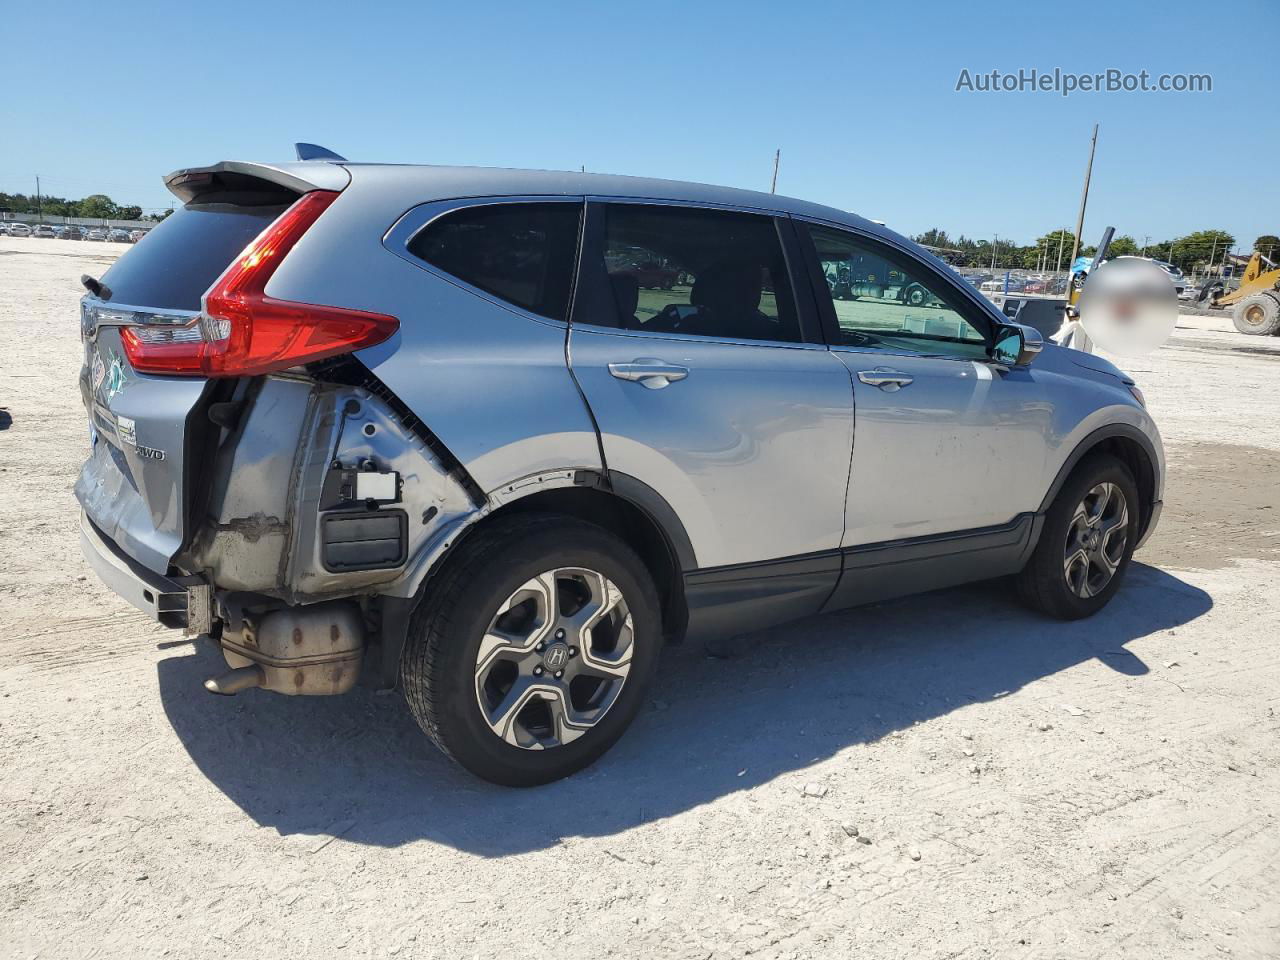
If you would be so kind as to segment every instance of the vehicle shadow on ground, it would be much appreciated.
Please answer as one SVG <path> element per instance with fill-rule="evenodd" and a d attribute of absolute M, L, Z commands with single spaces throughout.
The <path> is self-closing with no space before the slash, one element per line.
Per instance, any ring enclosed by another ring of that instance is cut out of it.
<path fill-rule="evenodd" d="M 556 845 L 563 835 L 607 836 L 764 783 L 855 744 L 870 742 L 973 703 L 988 701 L 1095 657 L 1125 676 L 1143 676 L 1148 667 L 1124 645 L 1153 632 L 1189 622 L 1212 608 L 1209 594 L 1153 567 L 1135 564 L 1124 587 L 1105 610 L 1090 620 L 1061 624 L 1020 609 L 1007 582 L 975 585 L 811 619 L 758 634 L 732 660 L 710 660 L 696 643 L 666 651 L 654 692 L 630 732 L 595 766 L 567 780 L 531 791 L 493 787 L 452 766 L 421 734 L 400 697 L 361 689 L 338 698 L 289 698 L 254 690 L 230 699 L 206 695 L 199 684 L 224 666 L 212 648 L 159 662 L 159 686 L 165 712 L 199 770 L 258 823 L 286 834 L 342 835 L 348 841 L 387 847 L 425 839 L 484 856 L 502 856 Z"/>

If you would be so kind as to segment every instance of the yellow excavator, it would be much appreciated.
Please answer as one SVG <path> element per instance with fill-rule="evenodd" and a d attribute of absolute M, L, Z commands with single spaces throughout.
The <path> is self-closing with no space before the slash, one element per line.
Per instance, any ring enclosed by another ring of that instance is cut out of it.
<path fill-rule="evenodd" d="M 1256 250 L 1249 260 L 1238 288 L 1228 292 L 1220 285 L 1207 285 L 1200 293 L 1200 303 L 1206 306 L 1221 308 L 1231 307 L 1234 326 L 1241 333 L 1257 335 L 1280 335 L 1280 266 Z"/>

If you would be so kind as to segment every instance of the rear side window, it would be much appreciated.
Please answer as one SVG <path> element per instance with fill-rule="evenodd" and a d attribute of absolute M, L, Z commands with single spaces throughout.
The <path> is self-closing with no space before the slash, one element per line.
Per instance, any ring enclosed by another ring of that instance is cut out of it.
<path fill-rule="evenodd" d="M 606 216 L 604 260 L 620 327 L 655 332 L 796 343 L 801 337 L 784 258 L 773 219 L 761 215 L 660 205 L 610 204 Z"/>
<path fill-rule="evenodd" d="M 286 206 L 235 206 L 227 204 L 190 204 L 179 209 L 150 232 L 145 241 L 132 248 L 113 265 L 101 279 L 110 292 L 111 302 L 123 305 L 194 311 L 201 309 L 201 298 L 238 254 L 285 210 Z"/>
<path fill-rule="evenodd" d="M 438 269 L 478 289 L 535 314 L 562 322 L 567 318 L 578 241 L 581 205 L 574 203 L 542 202 L 536 203 L 490 204 L 458 210 L 440 217 L 415 236 L 407 247 L 410 253 Z"/>

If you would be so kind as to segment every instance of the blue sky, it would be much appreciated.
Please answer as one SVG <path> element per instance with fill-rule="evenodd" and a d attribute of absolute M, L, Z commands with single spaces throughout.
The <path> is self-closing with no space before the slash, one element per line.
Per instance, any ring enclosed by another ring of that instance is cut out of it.
<path fill-rule="evenodd" d="M 1051 228 L 1073 226 L 1092 123 L 1102 124 L 1085 236 L 1091 242 L 1108 222 L 1124 233 L 1161 239 L 1203 228 L 1226 228 L 1245 249 L 1259 233 L 1280 233 L 1280 190 L 1266 186 L 1280 156 L 1280 111 L 1274 105 L 1280 44 L 1280 3 L 1248 0 L 1224 8 L 1198 2 L 1055 4 L 954 2 L 838 3 L 587 3 L 285 2 L 225 0 L 206 5 L 69 1 L 5 4 L 6 62 L 0 111 L 0 190 L 33 192 L 36 173 L 49 193 L 73 197 L 97 191 L 149 208 L 169 205 L 159 176 L 174 168 L 225 159 L 290 159 L 294 140 L 320 142 L 353 159 L 573 169 L 687 179 L 768 190 L 774 147 L 783 149 L 778 191 L 862 213 L 912 235 L 931 227 L 1028 243 Z M 1106 70 L 1211 74 L 1213 93 L 957 93 L 959 73 L 1056 68 L 1083 74 Z"/>

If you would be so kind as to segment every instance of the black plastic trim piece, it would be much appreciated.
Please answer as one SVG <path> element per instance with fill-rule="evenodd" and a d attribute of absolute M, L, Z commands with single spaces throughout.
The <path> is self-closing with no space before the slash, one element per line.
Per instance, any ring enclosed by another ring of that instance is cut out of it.
<path fill-rule="evenodd" d="M 1027 512 L 1002 525 L 917 538 L 897 540 L 757 562 L 686 571 L 683 579 L 689 614 L 689 635 L 704 639 L 751 632 L 813 614 L 1015 573 L 1025 564 L 1036 544 L 1044 516 Z"/>
<path fill-rule="evenodd" d="M 1075 466 L 1094 448 L 1106 440 L 1119 437 L 1137 442 L 1145 454 L 1154 478 L 1159 461 L 1153 445 L 1148 437 L 1139 429 L 1131 425 L 1123 423 L 1112 423 L 1099 428 L 1086 436 L 1076 447 L 1068 457 L 1060 469 L 1041 504 L 1040 512 L 1046 511 L 1055 499 Z M 1147 504 L 1147 514 L 1149 518 L 1151 504 Z"/>
<path fill-rule="evenodd" d="M 1025 513 L 1002 525 L 851 547 L 843 550 L 843 569 L 839 583 L 823 609 L 828 611 L 1015 573 L 1023 567 L 1035 546 L 1043 521 L 1041 514 Z"/>
<path fill-rule="evenodd" d="M 1021 542 L 1032 514 L 1026 513 L 1018 516 L 1006 524 L 914 538 L 907 538 L 849 547 L 842 550 L 845 570 L 861 568 L 948 555 L 976 550 L 1008 546 Z"/>
<path fill-rule="evenodd" d="M 685 597 L 689 612 L 688 633 L 703 640 L 754 631 L 817 613 L 837 585 L 841 569 L 841 551 L 832 550 L 812 554 L 690 571 L 684 577 Z"/>
<path fill-rule="evenodd" d="M 380 569 L 392 569 L 402 566 L 407 558 L 408 519 L 405 510 L 391 510 L 354 511 L 346 510 L 332 511 L 321 515 L 321 558 L 324 568 L 330 572 L 345 572 Z"/>
<path fill-rule="evenodd" d="M 814 293 L 809 266 L 809 258 L 805 250 L 805 244 L 793 219 L 785 216 L 775 217 L 775 224 L 782 247 L 792 289 L 803 343 L 822 344 L 826 342 L 822 324 L 820 309 Z"/>
<path fill-rule="evenodd" d="M 673 554 L 678 572 L 697 570 L 695 552 L 684 526 L 676 512 L 656 490 L 631 475 L 611 470 L 603 479 L 613 493 L 630 502 L 649 516 L 664 535 Z"/>

